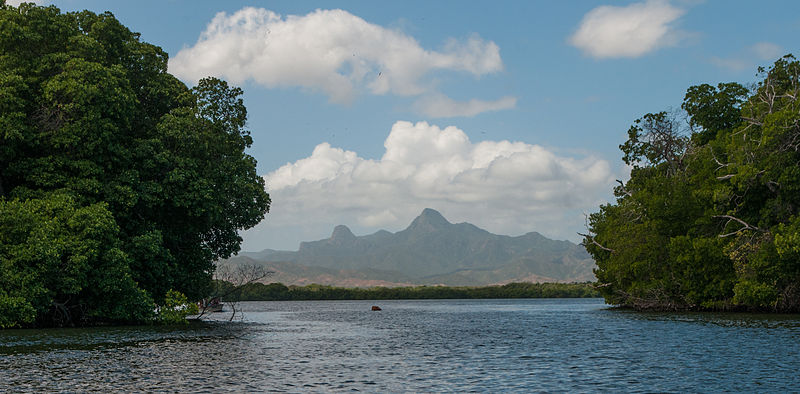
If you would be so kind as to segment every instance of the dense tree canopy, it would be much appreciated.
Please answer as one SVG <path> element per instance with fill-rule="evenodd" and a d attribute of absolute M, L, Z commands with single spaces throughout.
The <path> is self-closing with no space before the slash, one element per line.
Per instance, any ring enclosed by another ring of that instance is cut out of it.
<path fill-rule="evenodd" d="M 598 264 L 596 273 L 602 293 L 610 303 L 646 309 L 743 309 L 773 311 L 800 311 L 800 100 L 800 63 L 790 54 L 775 62 L 769 70 L 760 69 L 761 81 L 751 90 L 735 83 L 694 86 L 688 89 L 682 107 L 689 119 L 684 123 L 678 114 L 661 113 L 645 115 L 630 128 L 628 141 L 621 146 L 625 162 L 632 166 L 631 179 L 615 189 L 616 203 L 605 205 L 589 217 L 589 231 L 584 242 Z"/>
<path fill-rule="evenodd" d="M 23 4 L 18 8 L 7 6 L 0 0 L 0 327 L 33 325 L 72 324 L 102 321 L 147 321 L 155 303 L 161 303 L 170 289 L 181 292 L 193 300 L 210 292 L 214 260 L 237 253 L 241 240 L 237 231 L 258 224 L 271 204 L 253 158 L 244 152 L 253 142 L 245 126 L 247 114 L 238 90 L 217 79 L 204 79 L 192 90 L 167 72 L 167 54 L 158 47 L 145 43 L 108 13 L 98 15 L 88 11 L 62 14 L 57 8 Z"/>

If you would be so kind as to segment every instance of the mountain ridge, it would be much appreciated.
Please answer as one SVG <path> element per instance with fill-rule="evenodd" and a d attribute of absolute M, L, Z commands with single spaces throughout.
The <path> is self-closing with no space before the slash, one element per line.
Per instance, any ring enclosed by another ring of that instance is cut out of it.
<path fill-rule="evenodd" d="M 593 270 L 594 262 L 582 246 L 568 241 L 551 240 L 534 231 L 518 236 L 497 235 L 466 222 L 453 224 L 435 209 L 426 208 L 406 228 L 394 233 L 383 230 L 365 236 L 355 236 L 347 226 L 337 224 L 329 238 L 313 241 L 302 242 L 296 252 L 265 249 L 260 252 L 247 252 L 223 261 L 222 264 L 238 264 L 247 259 L 251 263 L 262 264 L 279 273 L 269 280 L 292 284 L 308 283 L 300 273 L 305 272 L 326 284 L 339 285 L 344 282 L 355 283 L 352 278 L 361 278 L 366 283 L 381 283 L 387 285 L 435 284 L 458 285 L 480 285 L 501 284 L 517 281 L 560 281 L 565 282 L 594 280 Z"/>

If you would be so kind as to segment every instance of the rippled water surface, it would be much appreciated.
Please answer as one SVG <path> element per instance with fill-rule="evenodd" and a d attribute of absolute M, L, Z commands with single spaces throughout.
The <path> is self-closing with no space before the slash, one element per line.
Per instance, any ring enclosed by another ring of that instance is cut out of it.
<path fill-rule="evenodd" d="M 800 391 L 800 316 L 754 316 L 734 314 L 647 314 L 607 309 L 601 300 L 495 300 L 295 302 L 244 302 L 244 319 L 232 322 L 209 322 L 177 328 L 154 327 L 0 331 L 0 388 L 12 391 L 177 391 L 181 392 L 346 391 L 389 392 L 471 391 L 566 392 L 597 391 L 696 392 L 700 391 L 777 392 Z M 370 311 L 370 305 L 381 305 L 382 312 Z"/>

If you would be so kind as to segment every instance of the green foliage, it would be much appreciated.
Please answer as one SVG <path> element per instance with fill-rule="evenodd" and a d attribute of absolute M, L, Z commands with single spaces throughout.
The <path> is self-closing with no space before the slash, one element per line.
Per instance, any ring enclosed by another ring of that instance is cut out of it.
<path fill-rule="evenodd" d="M 744 279 L 735 284 L 733 302 L 737 304 L 746 305 L 751 308 L 760 309 L 770 309 L 775 306 L 776 300 L 778 295 L 774 287 L 764 283 Z"/>
<path fill-rule="evenodd" d="M 193 315 L 199 313 L 197 304 L 188 302 L 187 297 L 181 292 L 174 290 L 169 290 L 165 296 L 164 305 L 159 308 L 158 319 L 162 324 L 187 324 L 186 316 Z"/>
<path fill-rule="evenodd" d="M 623 161 L 627 164 L 637 167 L 643 165 L 658 166 L 666 163 L 669 169 L 674 170 L 678 166 L 687 146 L 687 138 L 683 136 L 679 126 L 679 122 L 672 116 L 666 112 L 645 114 L 642 118 L 635 120 L 634 124 L 628 131 L 629 139 L 619 147 L 624 152 Z"/>
<path fill-rule="evenodd" d="M 689 123 L 695 130 L 693 137 L 697 145 L 705 145 L 715 137 L 718 132 L 732 129 L 741 123 L 740 106 L 747 100 L 748 90 L 743 86 L 736 83 L 719 83 L 716 88 L 708 84 L 693 86 L 688 89 L 681 107 L 690 117 Z"/>
<path fill-rule="evenodd" d="M 87 11 L 62 14 L 57 8 L 24 4 L 19 7 L 0 6 L 0 203 L 2 232 L 0 236 L 0 301 L 3 326 L 83 324 L 102 322 L 137 322 L 151 320 L 153 302 L 163 300 L 171 288 L 195 300 L 210 292 L 213 261 L 238 252 L 241 239 L 236 231 L 256 225 L 268 210 L 270 201 L 261 178 L 256 173 L 256 161 L 243 151 L 251 145 L 241 91 L 217 79 L 204 79 L 192 90 L 166 72 L 168 56 L 161 48 L 139 41 L 139 34 L 130 31 L 109 13 L 97 14 Z"/>
<path fill-rule="evenodd" d="M 10 328 L 19 326 L 22 324 L 30 323 L 34 321 L 36 317 L 36 310 L 33 305 L 24 298 L 19 296 L 11 296 L 4 290 L 0 290 L 0 328 Z"/>
<path fill-rule="evenodd" d="M 769 71 L 761 70 L 763 79 L 752 93 L 737 83 L 695 86 L 688 89 L 682 108 L 688 113 L 692 135 L 686 139 L 676 127 L 676 120 L 667 113 L 649 114 L 636 121 L 629 131 L 629 140 L 621 146 L 624 161 L 633 166 L 630 180 L 615 189 L 616 203 L 603 206 L 589 218 L 590 233 L 584 243 L 597 262 L 596 274 L 601 292 L 608 302 L 643 309 L 725 309 L 736 308 L 787 312 L 800 310 L 800 153 L 800 64 L 790 54 L 777 61 Z"/>
<path fill-rule="evenodd" d="M 128 263 L 128 258 L 119 248 L 118 229 L 104 202 L 81 207 L 70 194 L 57 190 L 35 199 L 0 201 L 0 310 L 4 327 L 12 326 L 31 325 L 38 319 L 40 324 L 49 325 L 74 324 L 91 317 L 123 321 L 139 321 L 148 317 L 152 308 L 152 301 L 134 282 Z"/>

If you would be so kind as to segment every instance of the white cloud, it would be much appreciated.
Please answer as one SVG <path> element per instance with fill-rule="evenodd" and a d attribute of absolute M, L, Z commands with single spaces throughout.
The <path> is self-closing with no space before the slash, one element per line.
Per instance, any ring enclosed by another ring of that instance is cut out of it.
<path fill-rule="evenodd" d="M 516 106 L 517 98 L 508 96 L 494 101 L 486 101 L 474 99 L 464 102 L 454 100 L 446 96 L 439 94 L 433 94 L 420 99 L 413 105 L 416 111 L 426 116 L 434 118 L 451 117 L 471 117 L 484 112 L 496 111 L 514 108 Z"/>
<path fill-rule="evenodd" d="M 559 155 L 540 146 L 521 142 L 499 141 L 471 142 L 463 131 L 453 126 L 442 128 L 423 122 L 414 124 L 402 121 L 395 123 L 384 143 L 385 152 L 379 160 L 364 159 L 354 152 L 333 147 L 327 143 L 319 144 L 309 157 L 285 165 L 265 176 L 273 204 L 267 219 L 254 229 L 244 233 L 244 250 L 258 250 L 268 247 L 296 248 L 298 241 L 325 238 L 337 223 L 349 225 L 362 234 L 382 228 L 394 231 L 404 228 L 425 206 L 437 209 L 454 222 L 467 221 L 497 233 L 514 235 L 536 230 L 552 237 L 576 239 L 575 232 L 582 230 L 583 212 L 595 210 L 611 190 L 614 177 L 607 162 L 594 157 L 571 157 Z"/>
<path fill-rule="evenodd" d="M 49 2 L 45 0 L 6 0 L 6 4 L 11 6 L 18 7 L 19 7 L 20 4 L 25 3 L 33 3 L 37 5 L 43 5 Z"/>
<path fill-rule="evenodd" d="M 729 69 L 736 72 L 755 69 L 756 65 L 760 62 L 777 60 L 782 54 L 783 48 L 773 43 L 765 42 L 759 42 L 748 47 L 733 56 L 725 58 L 717 57 L 710 57 L 712 63 L 720 67 Z"/>
<path fill-rule="evenodd" d="M 601 6 L 592 10 L 585 15 L 578 29 L 570 39 L 570 43 L 592 57 L 601 58 L 628 57 L 639 57 L 660 48 L 677 44 L 683 33 L 675 29 L 672 23 L 684 14 L 684 10 L 674 7 L 664 0 L 649 0 L 642 3 L 635 3 L 624 7 L 612 6 Z"/>
<path fill-rule="evenodd" d="M 458 71 L 477 76 L 498 72 L 504 68 L 498 46 L 475 35 L 463 41 L 452 39 L 446 42 L 441 51 L 426 50 L 413 38 L 401 32 L 370 23 L 343 10 L 317 10 L 303 16 L 291 15 L 284 17 L 266 9 L 247 7 L 232 14 L 220 12 L 211 21 L 194 46 L 182 49 L 170 60 L 169 67 L 171 73 L 183 79 L 193 82 L 207 76 L 222 77 L 238 85 L 249 79 L 268 88 L 296 86 L 324 93 L 334 102 L 347 103 L 363 91 L 378 95 L 389 94 L 404 96 L 414 96 L 433 92 L 433 83 L 426 76 L 437 70 Z"/>
<path fill-rule="evenodd" d="M 750 50 L 756 55 L 759 60 L 776 60 L 781 54 L 782 48 L 776 44 L 767 42 L 759 42 L 750 47 Z"/>

